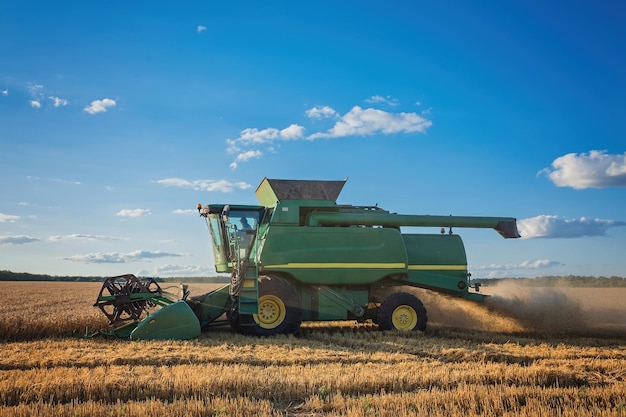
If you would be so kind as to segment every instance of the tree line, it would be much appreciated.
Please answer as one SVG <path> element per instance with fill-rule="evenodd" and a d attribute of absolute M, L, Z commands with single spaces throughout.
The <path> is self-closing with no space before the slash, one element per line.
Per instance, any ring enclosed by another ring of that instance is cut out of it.
<path fill-rule="evenodd" d="M 570 275 L 566 276 L 543 276 L 531 278 L 493 278 L 475 279 L 471 281 L 474 283 L 479 283 L 484 286 L 495 285 L 502 282 L 513 282 L 518 285 L 525 286 L 548 287 L 566 286 L 573 287 L 626 287 L 626 278 L 622 277 L 614 276 L 607 277 L 603 276 L 579 276 Z M 108 277 L 96 276 L 57 276 L 0 270 L 0 281 L 53 281 L 86 282 L 100 282 Z M 171 277 L 165 278 L 153 277 L 156 281 L 163 282 L 180 282 L 191 283 L 214 282 L 228 282 L 228 276 L 213 276 L 211 277 Z"/>
<path fill-rule="evenodd" d="M 7 270 L 0 270 L 0 281 L 40 281 L 87 282 L 100 282 L 109 277 L 99 276 L 61 276 L 42 274 L 36 274 L 21 272 L 14 272 Z M 192 283 L 215 282 L 228 282 L 227 277 L 174 277 L 170 278 L 150 277 L 159 282 L 179 282 Z"/>

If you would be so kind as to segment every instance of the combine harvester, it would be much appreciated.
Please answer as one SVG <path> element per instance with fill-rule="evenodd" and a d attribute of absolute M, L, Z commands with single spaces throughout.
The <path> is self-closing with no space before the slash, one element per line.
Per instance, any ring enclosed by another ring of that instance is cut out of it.
<path fill-rule="evenodd" d="M 230 283 L 207 294 L 190 298 L 186 286 L 181 284 L 178 295 L 166 293 L 153 279 L 139 279 L 132 275 L 108 278 L 104 283 L 95 305 L 105 313 L 113 326 L 121 322 L 128 322 L 108 334 L 135 340 L 164 339 L 190 339 L 200 336 L 202 330 L 212 325 L 229 323 L 239 333 L 260 336 L 297 333 L 303 321 L 371 320 L 384 330 L 425 330 L 428 315 L 423 304 L 407 287 L 423 288 L 455 297 L 480 302 L 486 297 L 479 293 L 479 284 L 471 284 L 464 246 L 460 236 L 452 233 L 452 228 L 493 228 L 505 238 L 519 238 L 515 217 L 430 216 L 393 214 L 376 206 L 337 205 L 336 200 L 346 181 L 282 180 L 265 178 L 255 191 L 260 205 L 198 205 L 199 214 L 206 219 L 212 242 L 216 272 L 230 274 Z M 441 227 L 441 234 L 407 234 L 400 231 L 404 227 Z M 142 320 L 151 307 L 160 307 Z"/>

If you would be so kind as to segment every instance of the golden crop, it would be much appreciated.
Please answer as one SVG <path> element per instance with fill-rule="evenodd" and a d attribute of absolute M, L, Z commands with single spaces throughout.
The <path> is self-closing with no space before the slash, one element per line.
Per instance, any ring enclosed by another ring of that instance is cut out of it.
<path fill-rule="evenodd" d="M 359 325 L 353 322 L 305 323 L 301 335 L 258 338 L 241 336 L 224 327 L 208 330 L 198 340 L 134 342 L 101 338 L 79 339 L 64 336 L 69 332 L 106 327 L 106 321 L 92 306 L 100 286 L 96 283 L 0 283 L 0 405 L 0 416 L 408 416 L 626 416 L 626 340 L 623 328 L 604 326 L 601 332 L 591 323 L 563 332 L 553 329 L 530 329 L 524 317 L 507 317 L 488 309 L 442 299 L 424 299 L 432 314 L 430 328 L 424 333 L 381 332 L 371 325 Z M 191 288 L 194 293 L 207 290 L 199 285 Z"/>

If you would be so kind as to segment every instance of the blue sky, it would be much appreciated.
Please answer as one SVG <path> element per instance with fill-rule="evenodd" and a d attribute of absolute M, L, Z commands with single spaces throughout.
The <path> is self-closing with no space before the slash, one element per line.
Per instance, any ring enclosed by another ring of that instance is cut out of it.
<path fill-rule="evenodd" d="M 21 1 L 0 4 L 0 269 L 56 275 L 111 275 L 205 276 L 215 274 L 208 231 L 195 210 L 196 203 L 257 204 L 254 190 L 263 178 L 348 180 L 338 202 L 343 204 L 374 205 L 403 214 L 516 216 L 523 239 L 505 240 L 491 230 L 457 229 L 465 241 L 469 265 L 474 277 L 565 275 L 626 276 L 626 28 L 626 5 L 620 2 L 542 1 L 516 2 L 482 1 L 154 2 L 51 2 Z"/>

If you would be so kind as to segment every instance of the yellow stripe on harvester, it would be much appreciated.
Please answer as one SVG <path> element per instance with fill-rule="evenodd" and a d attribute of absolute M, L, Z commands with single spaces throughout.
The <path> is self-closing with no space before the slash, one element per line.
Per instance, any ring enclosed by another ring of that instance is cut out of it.
<path fill-rule="evenodd" d="M 403 263 L 287 263 L 285 264 L 265 265 L 264 269 L 402 269 L 407 267 L 407 265 Z M 467 270 L 467 265 L 408 265 L 408 270 Z"/>
<path fill-rule="evenodd" d="M 410 270 L 465 270 L 467 269 L 467 265 L 409 265 L 408 268 Z"/>
<path fill-rule="evenodd" d="M 287 264 L 264 265 L 264 269 L 276 269 L 280 268 L 295 269 L 401 269 L 406 268 L 406 263 L 285 263 Z"/>

